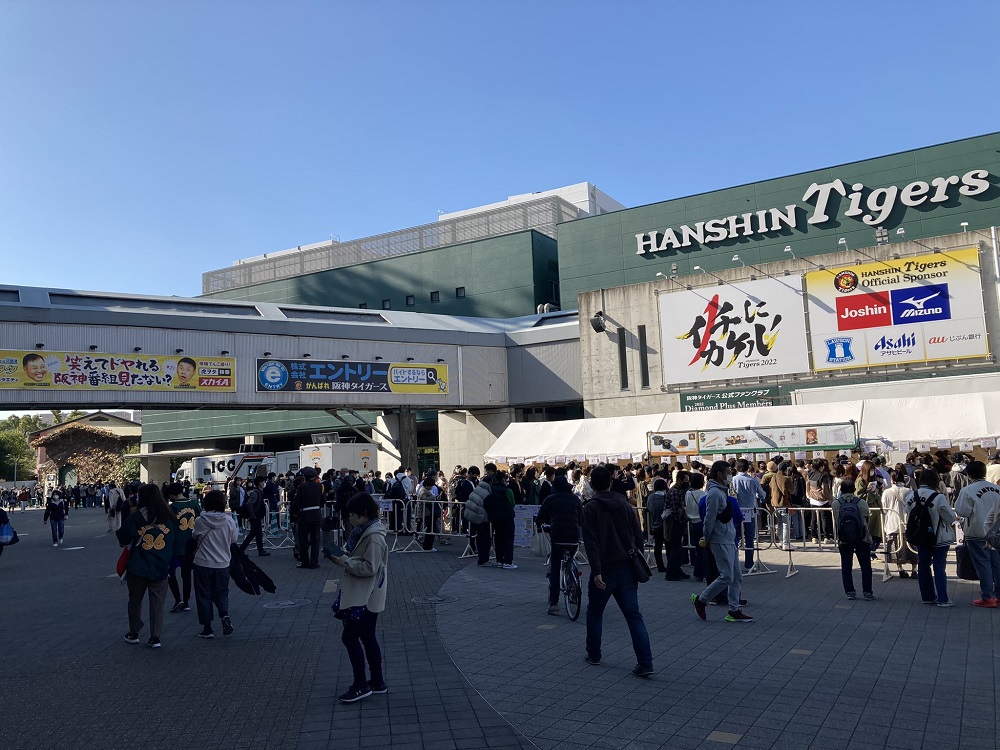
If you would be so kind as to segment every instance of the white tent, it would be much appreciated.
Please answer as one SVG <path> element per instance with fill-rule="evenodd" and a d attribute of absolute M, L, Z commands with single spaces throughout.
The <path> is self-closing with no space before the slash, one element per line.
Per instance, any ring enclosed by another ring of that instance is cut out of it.
<path fill-rule="evenodd" d="M 632 461 L 636 457 L 640 457 L 647 451 L 647 432 L 656 431 L 663 418 L 664 414 L 651 414 L 584 420 L 578 420 L 579 426 L 567 448 L 567 456 L 587 456 L 593 464 L 600 455 L 606 455 L 609 462 L 620 460 Z"/>
<path fill-rule="evenodd" d="M 506 463 L 518 458 L 530 463 L 540 456 L 551 462 L 555 461 L 555 457 L 567 455 L 565 448 L 570 439 L 578 428 L 578 424 L 586 420 L 571 420 L 567 421 L 511 423 L 483 457 L 489 461 Z"/>
<path fill-rule="evenodd" d="M 862 423 L 863 401 L 851 401 L 833 404 L 791 405 L 670 413 L 664 414 L 657 431 L 674 432 L 763 427 L 800 426 L 851 422 Z"/>
<path fill-rule="evenodd" d="M 934 444 L 939 441 L 948 442 L 949 446 L 978 441 L 985 437 L 995 437 L 1000 434 L 1000 393 L 977 393 L 946 396 L 928 396 L 917 399 L 908 398 L 865 400 L 861 434 L 863 442 L 878 442 L 895 445 L 902 441 Z"/>

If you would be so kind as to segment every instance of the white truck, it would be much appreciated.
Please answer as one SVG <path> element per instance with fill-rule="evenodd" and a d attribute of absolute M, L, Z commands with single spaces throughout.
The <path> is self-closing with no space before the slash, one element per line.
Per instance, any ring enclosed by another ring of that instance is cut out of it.
<path fill-rule="evenodd" d="M 266 461 L 273 458 L 274 454 L 262 452 L 213 455 L 194 458 L 184 462 L 175 474 L 175 481 L 180 482 L 187 480 L 194 486 L 199 480 L 215 489 L 225 489 L 226 481 L 235 476 L 246 478 L 254 475 L 258 467 Z"/>
<path fill-rule="evenodd" d="M 326 443 L 301 446 L 299 450 L 299 467 L 316 467 L 321 473 L 331 469 L 340 469 L 344 468 L 353 469 L 363 472 L 377 469 L 376 460 L 376 445 L 369 443 L 348 443 Z"/>

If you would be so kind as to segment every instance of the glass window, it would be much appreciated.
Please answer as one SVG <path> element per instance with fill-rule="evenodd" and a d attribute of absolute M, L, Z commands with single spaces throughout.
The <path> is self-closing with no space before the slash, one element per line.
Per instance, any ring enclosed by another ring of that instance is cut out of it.
<path fill-rule="evenodd" d="M 359 305 L 359 309 L 368 309 L 368 303 L 360 303 Z"/>
<path fill-rule="evenodd" d="M 390 309 L 390 299 L 383 299 L 382 302 L 382 309 Z"/>
<path fill-rule="evenodd" d="M 629 386 L 627 363 L 627 333 L 624 327 L 618 327 L 618 340 L 619 358 L 620 374 L 621 390 L 627 390 Z"/>
<path fill-rule="evenodd" d="M 430 294 L 430 301 L 433 303 L 438 303 L 440 300 L 440 291 L 432 291 Z"/>
<path fill-rule="evenodd" d="M 408 295 L 406 296 L 406 300 L 405 302 L 406 306 L 415 306 L 415 296 L 413 295 Z"/>
<path fill-rule="evenodd" d="M 648 350 L 645 324 L 638 326 L 639 352 L 640 366 L 641 388 L 650 388 L 649 378 L 648 355 Z"/>
<path fill-rule="evenodd" d="M 466 291 L 465 287 L 457 287 L 455 291 L 455 295 L 457 299 L 464 299 L 466 296 Z"/>

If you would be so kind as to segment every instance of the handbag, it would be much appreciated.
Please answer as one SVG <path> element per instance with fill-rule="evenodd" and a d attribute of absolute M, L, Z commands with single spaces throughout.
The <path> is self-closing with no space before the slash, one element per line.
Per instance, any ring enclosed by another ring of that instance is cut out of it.
<path fill-rule="evenodd" d="M 638 583 L 643 583 L 649 581 L 652 576 L 652 572 L 648 564 L 642 551 L 634 548 L 628 549 L 628 555 L 633 573 Z"/>
<path fill-rule="evenodd" d="M 530 548 L 532 556 L 544 558 L 548 557 L 551 552 L 551 544 L 549 536 L 544 533 L 536 533 L 531 537 Z"/>
<path fill-rule="evenodd" d="M 17 534 L 9 522 L 0 526 L 0 546 L 12 546 L 19 541 Z"/>
<path fill-rule="evenodd" d="M 119 577 L 123 577 L 126 572 L 127 563 L 131 553 L 131 544 L 130 546 L 123 548 L 116 565 L 116 572 Z"/>

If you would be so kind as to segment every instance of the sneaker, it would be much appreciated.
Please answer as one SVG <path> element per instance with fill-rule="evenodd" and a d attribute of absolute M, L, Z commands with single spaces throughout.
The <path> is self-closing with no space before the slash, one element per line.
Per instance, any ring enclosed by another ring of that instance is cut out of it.
<path fill-rule="evenodd" d="M 547 614 L 552 615 L 558 615 L 560 612 L 560 607 L 557 605 L 550 605 L 547 609 Z"/>
<path fill-rule="evenodd" d="M 910 574 L 905 571 L 901 570 L 897 572 L 897 576 L 901 579 L 906 579 L 910 578 Z"/>
<path fill-rule="evenodd" d="M 137 633 L 132 633 L 130 632 L 125 634 L 124 639 L 126 643 L 135 644 L 139 643 L 139 638 Z"/>
<path fill-rule="evenodd" d="M 730 611 L 725 618 L 726 622 L 731 622 L 746 623 L 753 622 L 753 618 L 750 616 L 742 612 L 742 610 L 738 610 L 734 612 Z"/>
<path fill-rule="evenodd" d="M 936 599 L 934 600 L 922 600 L 922 603 L 926 605 L 934 605 L 938 604 Z"/>
<path fill-rule="evenodd" d="M 587 654 L 584 659 L 587 664 L 591 665 L 596 666 L 600 664 L 600 658 L 594 658 Z"/>
<path fill-rule="evenodd" d="M 996 599 L 985 599 L 981 598 L 972 601 L 972 606 L 976 607 L 987 608 L 996 608 L 998 605 Z"/>
<path fill-rule="evenodd" d="M 864 592 L 863 595 L 863 600 L 866 601 L 874 601 L 877 599 L 876 598 L 872 592 Z"/>
<path fill-rule="evenodd" d="M 937 602 L 936 606 L 940 608 L 947 608 L 955 606 L 954 602 L 950 600 L 946 602 Z"/>
<path fill-rule="evenodd" d="M 160 639 L 158 638 L 151 637 L 147 642 L 148 647 L 152 649 L 158 649 L 162 647 Z"/>
<path fill-rule="evenodd" d="M 849 600 L 856 600 L 857 598 L 856 592 L 852 591 L 850 592 L 846 592 L 846 598 Z"/>
<path fill-rule="evenodd" d="M 184 607 L 187 606 L 182 602 L 178 602 L 168 611 L 171 613 L 179 613 L 185 611 Z M 189 607 L 188 610 L 189 612 Z"/>
<path fill-rule="evenodd" d="M 266 551 L 260 552 L 258 553 L 258 557 L 266 557 L 271 555 L 271 553 L 270 552 L 265 550 Z"/>
<path fill-rule="evenodd" d="M 58 543 L 54 543 L 53 542 L 52 547 L 58 547 Z"/>
<path fill-rule="evenodd" d="M 509 563 L 502 566 L 506 569 L 509 570 L 513 570 L 518 568 L 517 564 Z"/>
<path fill-rule="evenodd" d="M 383 681 L 369 681 L 368 686 L 372 694 L 386 694 L 388 690 L 386 683 Z"/>
<path fill-rule="evenodd" d="M 181 612 L 189 612 L 192 610 L 187 602 L 182 602 L 182 607 Z"/>
<path fill-rule="evenodd" d="M 372 695 L 372 691 L 366 683 L 363 687 L 358 688 L 353 686 L 345 693 L 339 696 L 339 700 L 343 703 L 351 703 L 356 702 Z"/>
<path fill-rule="evenodd" d="M 227 615 L 221 618 L 222 627 L 222 631 L 224 636 L 228 636 L 232 635 L 234 631 L 234 627 L 230 617 Z"/>
<path fill-rule="evenodd" d="M 706 604 L 701 601 L 698 594 L 693 594 L 691 597 L 696 612 L 703 621 L 707 620 L 707 611 Z"/>
<path fill-rule="evenodd" d="M 654 670 L 652 666 L 644 666 L 638 665 L 632 670 L 632 674 L 639 677 L 650 677 L 654 674 Z"/>
<path fill-rule="evenodd" d="M 198 633 L 198 638 L 209 639 L 214 639 L 214 633 L 211 627 L 205 626 L 202 631 Z"/>

